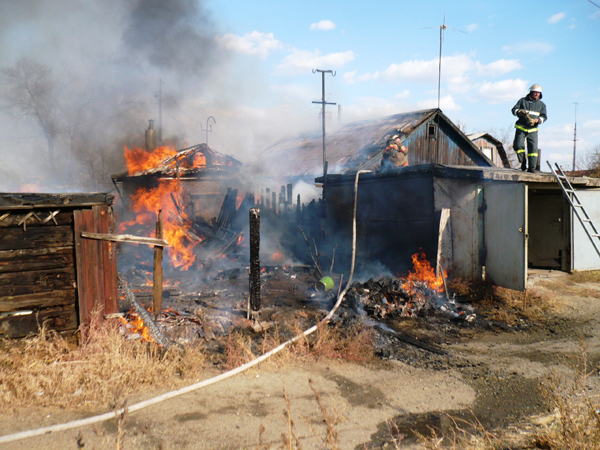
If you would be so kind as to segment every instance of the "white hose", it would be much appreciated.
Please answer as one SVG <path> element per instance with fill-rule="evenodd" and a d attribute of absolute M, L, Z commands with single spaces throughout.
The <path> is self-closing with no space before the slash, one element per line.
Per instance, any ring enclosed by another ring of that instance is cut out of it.
<path fill-rule="evenodd" d="M 353 220 L 352 258 L 350 275 L 345 288 L 339 295 L 337 301 L 331 311 L 316 325 L 255 359 L 236 368 L 212 378 L 199 382 L 177 390 L 168 392 L 159 396 L 135 404 L 127 408 L 129 412 L 134 412 L 174 397 L 188 393 L 223 380 L 246 370 L 262 362 L 282 350 L 290 344 L 315 332 L 321 324 L 328 323 L 340 305 L 351 284 L 355 265 L 356 245 L 356 220 L 358 183 L 359 175 L 370 171 L 361 170 L 356 173 Z M 115 418 L 115 414 L 122 414 L 123 408 L 115 412 L 110 412 L 88 418 L 31 430 L 0 436 L 0 443 L 6 443 L 54 432 L 64 431 L 98 423 Z"/>

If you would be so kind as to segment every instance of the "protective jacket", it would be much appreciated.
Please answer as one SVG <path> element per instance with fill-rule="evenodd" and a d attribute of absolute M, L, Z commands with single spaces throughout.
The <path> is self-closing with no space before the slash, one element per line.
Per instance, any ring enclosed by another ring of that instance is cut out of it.
<path fill-rule="evenodd" d="M 396 167 L 404 167 L 409 165 L 407 153 L 408 153 L 408 149 L 403 145 L 399 146 L 395 144 L 392 144 L 385 148 L 382 159 L 381 164 L 382 169 L 388 169 Z"/>
<path fill-rule="evenodd" d="M 527 123 L 526 117 L 519 117 L 514 127 L 527 133 L 531 133 L 537 131 L 537 127 L 547 120 L 546 105 L 541 100 L 541 95 L 539 100 L 533 100 L 528 93 L 528 95 L 520 99 L 511 110 L 513 115 L 517 116 L 517 111 L 520 109 L 526 110 L 528 116 L 534 119 L 539 118 L 539 123 L 532 127 Z"/>

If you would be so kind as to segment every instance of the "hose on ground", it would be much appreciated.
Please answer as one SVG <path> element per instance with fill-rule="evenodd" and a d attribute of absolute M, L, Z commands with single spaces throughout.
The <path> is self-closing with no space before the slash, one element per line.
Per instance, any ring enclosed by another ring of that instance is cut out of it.
<path fill-rule="evenodd" d="M 345 288 L 338 296 L 336 303 L 328 314 L 316 325 L 299 334 L 275 348 L 251 361 L 229 371 L 212 378 L 187 386 L 135 404 L 127 408 L 128 412 L 134 412 L 167 400 L 202 388 L 226 379 L 246 370 L 264 361 L 282 350 L 289 345 L 315 332 L 320 325 L 328 323 L 338 309 L 352 282 L 355 265 L 356 249 L 356 220 L 358 185 L 359 175 L 370 171 L 361 170 L 356 173 L 354 198 L 353 221 L 352 254 L 350 275 Z M 106 413 L 87 418 L 31 430 L 0 436 L 0 443 L 6 443 L 54 432 L 64 431 L 91 425 L 115 418 L 116 414 L 122 414 L 124 410 L 120 410 Z"/>

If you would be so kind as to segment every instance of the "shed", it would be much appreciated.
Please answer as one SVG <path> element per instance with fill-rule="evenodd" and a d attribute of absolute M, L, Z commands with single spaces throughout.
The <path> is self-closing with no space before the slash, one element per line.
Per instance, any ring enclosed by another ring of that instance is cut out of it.
<path fill-rule="evenodd" d="M 109 194 L 55 194 L 5 193 L 0 195 L 0 306 L 0 338 L 16 338 L 37 332 L 41 324 L 59 332 L 75 331 L 81 324 L 89 321 L 94 310 L 98 310 L 101 316 L 118 312 L 117 285 L 117 272 L 114 244 L 82 238 L 80 232 L 112 233 L 114 223 L 112 207 L 114 197 Z"/>
<path fill-rule="evenodd" d="M 484 133 L 469 134 L 467 137 L 475 144 L 485 156 L 493 162 L 494 166 L 499 167 L 510 168 L 510 163 L 503 145 L 503 143 L 485 131 Z"/>
<path fill-rule="evenodd" d="M 242 163 L 231 156 L 221 154 L 205 144 L 200 144 L 186 149 L 180 150 L 173 156 L 165 159 L 154 167 L 131 174 L 126 172 L 112 176 L 114 182 L 118 185 L 126 203 L 127 203 L 133 194 L 141 188 L 149 189 L 158 187 L 159 181 L 178 180 L 182 189 L 181 197 L 183 201 L 182 208 L 195 219 L 201 219 L 208 222 L 218 216 L 225 195 L 234 182 L 239 173 Z"/>
<path fill-rule="evenodd" d="M 436 164 L 490 167 L 496 165 L 438 108 L 393 115 L 379 119 L 348 124 L 334 131 L 329 131 L 326 136 L 326 159 L 328 163 L 328 173 L 343 173 L 363 169 L 378 170 L 387 139 L 394 134 L 399 134 L 408 148 L 409 165 Z M 323 173 L 323 149 L 321 132 L 297 138 L 281 140 L 265 150 L 259 163 L 261 173 L 267 176 L 317 176 Z"/>
<path fill-rule="evenodd" d="M 524 291 L 527 285 L 527 268 L 536 267 L 567 271 L 600 269 L 600 260 L 572 211 L 553 175 L 549 173 L 529 173 L 504 168 L 429 164 L 403 168 L 397 171 L 360 174 L 358 188 L 357 231 L 357 262 L 367 267 L 383 267 L 392 273 L 401 273 L 410 269 L 411 255 L 422 249 L 435 267 L 439 255 L 445 268 L 450 268 L 453 276 L 474 280 L 485 278 L 493 281 L 497 285 Z M 328 175 L 327 232 L 338 244 L 351 241 L 355 174 Z M 568 177 L 595 224 L 600 224 L 600 180 L 586 177 Z M 336 261 L 349 260 L 349 246 L 339 246 L 336 255 Z M 448 226 L 440 228 L 443 209 L 449 210 Z"/>

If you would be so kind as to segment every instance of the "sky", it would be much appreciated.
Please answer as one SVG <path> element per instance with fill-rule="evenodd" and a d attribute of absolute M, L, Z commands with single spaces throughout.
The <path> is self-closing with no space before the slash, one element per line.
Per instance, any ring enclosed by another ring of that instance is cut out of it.
<path fill-rule="evenodd" d="M 533 83 L 541 84 L 549 120 L 539 128 L 539 143 L 544 159 L 570 166 L 573 155 L 574 124 L 577 119 L 577 155 L 600 144 L 600 8 L 585 0 L 531 2 L 513 1 L 320 1 L 290 2 L 252 1 L 210 1 L 206 4 L 225 31 L 217 39 L 220 45 L 236 55 L 236 67 L 242 72 L 247 65 L 263 77 L 265 90 L 246 100 L 248 105 L 259 108 L 277 108 L 277 102 L 287 102 L 315 115 L 321 105 L 311 105 L 311 101 L 321 99 L 321 75 L 312 73 L 312 69 L 335 70 L 335 76 L 326 75 L 326 101 L 341 104 L 343 121 L 360 120 L 437 106 L 440 40 L 440 27 L 444 22 L 448 28 L 443 32 L 440 107 L 447 116 L 469 133 L 511 128 L 515 120 L 510 111 L 518 99 L 526 94 Z"/>
<path fill-rule="evenodd" d="M 325 77 L 326 101 L 338 104 L 327 107 L 330 132 L 344 124 L 406 112 L 437 107 L 441 24 L 449 27 L 443 32 L 440 109 L 467 133 L 490 132 L 500 139 L 503 133 L 512 137 L 515 118 L 510 109 L 535 84 L 541 84 L 549 118 L 538 131 L 544 169 L 546 159 L 571 169 L 576 120 L 578 167 L 583 165 L 586 152 L 600 145 L 600 7 L 588 0 L 505 1 L 361 1 L 185 0 L 0 0 L 0 68 L 13 67 L 20 58 L 29 58 L 50 68 L 59 88 L 54 93 L 60 101 L 57 152 L 62 161 L 76 160 L 83 178 L 100 169 L 115 173 L 124 170 L 123 142 L 144 134 L 149 118 L 159 122 L 158 93 L 161 88 L 163 137 L 178 148 L 207 141 L 211 147 L 246 163 L 256 160 L 260 153 L 278 140 L 320 131 L 320 105 L 322 76 L 313 70 L 332 70 Z M 0 105 L 0 188 L 6 191 L 8 178 L 17 183 L 36 173 L 46 174 L 45 140 L 35 121 Z M 0 91 L 7 89 L 6 83 L 0 83 Z"/>

